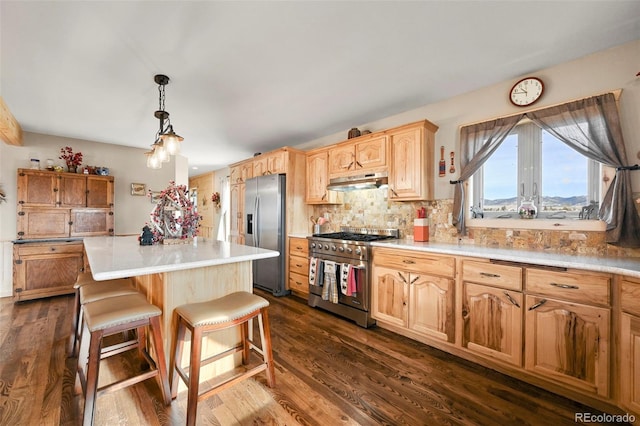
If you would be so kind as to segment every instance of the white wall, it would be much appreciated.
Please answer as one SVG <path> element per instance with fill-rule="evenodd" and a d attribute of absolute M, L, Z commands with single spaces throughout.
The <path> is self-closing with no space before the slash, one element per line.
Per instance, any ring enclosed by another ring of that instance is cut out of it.
<path fill-rule="evenodd" d="M 620 105 L 621 122 L 627 150 L 628 164 L 632 165 L 640 162 L 640 77 L 635 76 L 640 70 L 640 40 L 613 48 L 550 68 L 539 70 L 532 70 L 527 74 L 539 77 L 544 81 L 545 89 L 543 96 L 532 108 L 545 107 L 618 89 L 623 89 Z M 526 110 L 514 106 L 509 102 L 508 93 L 513 84 L 523 76 L 516 76 L 511 80 L 380 120 L 353 126 L 363 130 L 377 131 L 420 120 L 427 119 L 439 126 L 435 141 L 435 147 L 445 146 L 445 152 L 459 152 L 459 130 L 461 126 L 502 116 L 512 115 Z M 435 199 L 448 199 L 453 197 L 453 186 L 447 183 L 456 176 L 447 174 L 446 178 L 439 178 L 435 166 Z M 342 141 L 347 138 L 348 128 L 341 132 L 298 145 L 296 148 L 305 150 Z M 640 171 L 632 175 L 634 192 L 640 192 Z M 426 85 L 449 84 L 444 82 L 425 82 Z M 472 63 L 468 65 L 470 75 L 474 72 Z M 457 171 L 460 166 L 456 163 Z"/>
<path fill-rule="evenodd" d="M 115 234 L 138 234 L 149 219 L 149 215 L 153 207 L 148 197 L 132 196 L 130 192 L 131 183 L 145 183 L 150 190 L 159 191 L 167 187 L 170 180 L 175 180 L 180 184 L 188 184 L 187 167 L 187 158 L 177 156 L 158 170 L 147 169 L 146 164 L 145 150 L 82 140 L 25 132 L 23 146 L 11 146 L 0 142 L 0 183 L 7 196 L 7 202 L 0 204 L 0 253 L 3 257 L 0 266 L 0 297 L 12 295 L 12 246 L 9 242 L 16 238 L 16 214 L 17 168 L 30 168 L 30 158 L 39 158 L 42 168 L 46 167 L 46 159 L 53 159 L 55 164 L 64 165 L 63 161 L 58 159 L 60 148 L 67 146 L 83 153 L 83 164 L 108 167 L 115 183 Z"/>

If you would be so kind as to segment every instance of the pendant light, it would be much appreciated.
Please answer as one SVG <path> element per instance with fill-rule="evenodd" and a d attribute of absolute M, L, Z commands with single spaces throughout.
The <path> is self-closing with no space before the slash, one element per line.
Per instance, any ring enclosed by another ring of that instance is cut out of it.
<path fill-rule="evenodd" d="M 159 109 L 154 112 L 154 116 L 159 120 L 159 131 L 156 133 L 154 142 L 151 146 L 151 151 L 146 152 L 147 158 L 147 167 L 154 169 L 158 169 L 162 167 L 162 163 L 170 161 L 170 156 L 180 154 L 180 145 L 184 138 L 176 134 L 170 121 L 169 114 L 165 109 L 165 87 L 169 82 L 169 78 L 165 75 L 159 74 L 154 76 L 154 81 L 158 84 L 159 96 Z"/>

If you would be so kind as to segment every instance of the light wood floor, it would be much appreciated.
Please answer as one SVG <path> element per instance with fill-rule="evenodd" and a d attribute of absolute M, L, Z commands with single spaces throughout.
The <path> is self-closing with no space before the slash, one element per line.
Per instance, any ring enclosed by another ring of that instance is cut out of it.
<path fill-rule="evenodd" d="M 597 411 L 490 370 L 486 369 L 379 328 L 363 329 L 350 322 L 307 306 L 306 301 L 294 297 L 274 298 L 259 292 L 269 299 L 277 385 L 274 389 L 268 388 L 262 374 L 200 403 L 198 410 L 199 425 L 447 425 L 574 425 L 574 413 Z M 77 425 L 82 398 L 73 394 L 75 360 L 67 358 L 73 297 L 62 296 L 14 305 L 10 298 L 0 299 L 0 425 Z M 97 401 L 96 425 L 184 425 L 186 394 L 181 393 L 169 408 L 160 403 L 158 384 L 152 380 L 117 392 L 99 397 Z M 101 368 L 101 380 L 130 369 L 131 356 L 121 360 L 109 359 Z"/>

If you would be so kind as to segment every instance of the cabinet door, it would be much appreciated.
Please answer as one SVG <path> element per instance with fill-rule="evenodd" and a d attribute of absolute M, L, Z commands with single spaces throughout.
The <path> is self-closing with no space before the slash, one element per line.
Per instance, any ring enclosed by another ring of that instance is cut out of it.
<path fill-rule="evenodd" d="M 240 165 L 240 183 L 242 183 L 246 182 L 246 180 L 254 177 L 253 168 L 253 161 L 249 161 Z"/>
<path fill-rule="evenodd" d="M 522 364 L 522 293 L 464 282 L 463 287 L 463 299 L 462 314 L 463 328 L 462 345 L 471 351 L 519 366 Z"/>
<path fill-rule="evenodd" d="M 232 184 L 230 187 L 230 235 L 235 236 L 239 235 L 239 224 L 241 221 L 241 216 L 239 216 L 239 208 L 240 186 L 242 185 L 236 184 Z"/>
<path fill-rule="evenodd" d="M 17 176 L 17 194 L 18 204 L 22 206 L 34 206 L 55 207 L 58 200 L 58 175 L 50 172 L 43 172 L 32 170 L 19 169 Z"/>
<path fill-rule="evenodd" d="M 59 175 L 59 191 L 60 195 L 59 202 L 59 206 L 64 207 L 86 207 L 87 187 L 87 180 L 85 175 L 64 173 Z"/>
<path fill-rule="evenodd" d="M 113 177 L 93 176 L 87 176 L 86 206 L 92 208 L 108 208 L 113 207 L 114 191 L 114 184 Z"/>
<path fill-rule="evenodd" d="M 269 154 L 267 161 L 267 172 L 270 174 L 282 174 L 287 173 L 288 152 L 283 150 Z"/>
<path fill-rule="evenodd" d="M 81 242 L 65 244 L 50 243 L 42 244 L 22 244 L 14 246 L 14 296 L 17 301 L 70 293 L 74 291 L 74 286 L 78 273 L 82 271 L 83 263 L 83 246 Z"/>
<path fill-rule="evenodd" d="M 70 232 L 70 236 L 88 236 L 113 235 L 114 227 L 113 212 L 109 209 L 95 209 L 84 208 L 80 209 L 71 209 Z"/>
<path fill-rule="evenodd" d="M 268 169 L 268 157 L 267 157 L 263 155 L 253 160 L 253 176 L 260 176 L 264 175 L 269 174 Z"/>
<path fill-rule="evenodd" d="M 379 320 L 402 327 L 408 327 L 408 310 L 407 306 L 409 294 L 409 274 L 393 269 L 381 267 L 373 267 L 372 297 L 372 317 Z"/>
<path fill-rule="evenodd" d="M 355 168 L 364 171 L 378 169 L 385 169 L 387 164 L 386 157 L 387 136 L 379 136 L 363 142 L 356 143 L 355 148 Z"/>
<path fill-rule="evenodd" d="M 241 170 L 240 166 L 232 166 L 234 167 L 230 167 L 230 172 L 229 176 L 230 180 L 229 181 L 231 185 L 233 185 L 239 183 L 241 178 Z"/>
<path fill-rule="evenodd" d="M 389 195 L 391 200 L 420 200 L 433 198 L 433 141 L 427 142 L 425 138 L 426 129 L 422 127 L 417 127 L 395 133 L 390 135 Z"/>
<path fill-rule="evenodd" d="M 419 333 L 445 341 L 454 342 L 454 280 L 445 278 L 420 274 L 410 274 L 409 328 Z"/>
<path fill-rule="evenodd" d="M 17 215 L 17 235 L 18 239 L 64 238 L 69 236 L 70 226 L 70 210 L 61 208 L 19 207 Z"/>
<path fill-rule="evenodd" d="M 582 390 L 607 397 L 609 393 L 609 339 L 610 309 L 584 305 L 527 295 L 526 299 L 525 368 L 537 374 L 557 382 L 561 382 Z"/>
<path fill-rule="evenodd" d="M 640 413 L 640 317 L 622 313 L 621 318 L 621 327 L 620 346 L 621 366 L 620 398 L 624 406 L 628 408 L 636 413 Z"/>
<path fill-rule="evenodd" d="M 330 178 L 347 174 L 355 170 L 354 145 L 352 144 L 347 144 L 328 149 L 328 172 Z"/>
<path fill-rule="evenodd" d="M 324 203 L 328 202 L 327 196 L 328 174 L 328 156 L 327 151 L 322 151 L 322 152 L 311 154 L 306 157 L 306 171 L 307 175 L 306 184 L 306 203 Z"/>

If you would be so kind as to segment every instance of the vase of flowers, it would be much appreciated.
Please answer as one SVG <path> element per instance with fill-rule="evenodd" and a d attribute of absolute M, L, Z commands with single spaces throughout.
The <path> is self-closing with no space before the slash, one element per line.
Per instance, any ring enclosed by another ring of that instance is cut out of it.
<path fill-rule="evenodd" d="M 65 161 L 69 172 L 73 173 L 77 172 L 77 167 L 81 165 L 83 157 L 83 153 L 79 152 L 74 153 L 72 147 L 67 146 L 60 149 L 60 154 L 59 158 Z"/>

